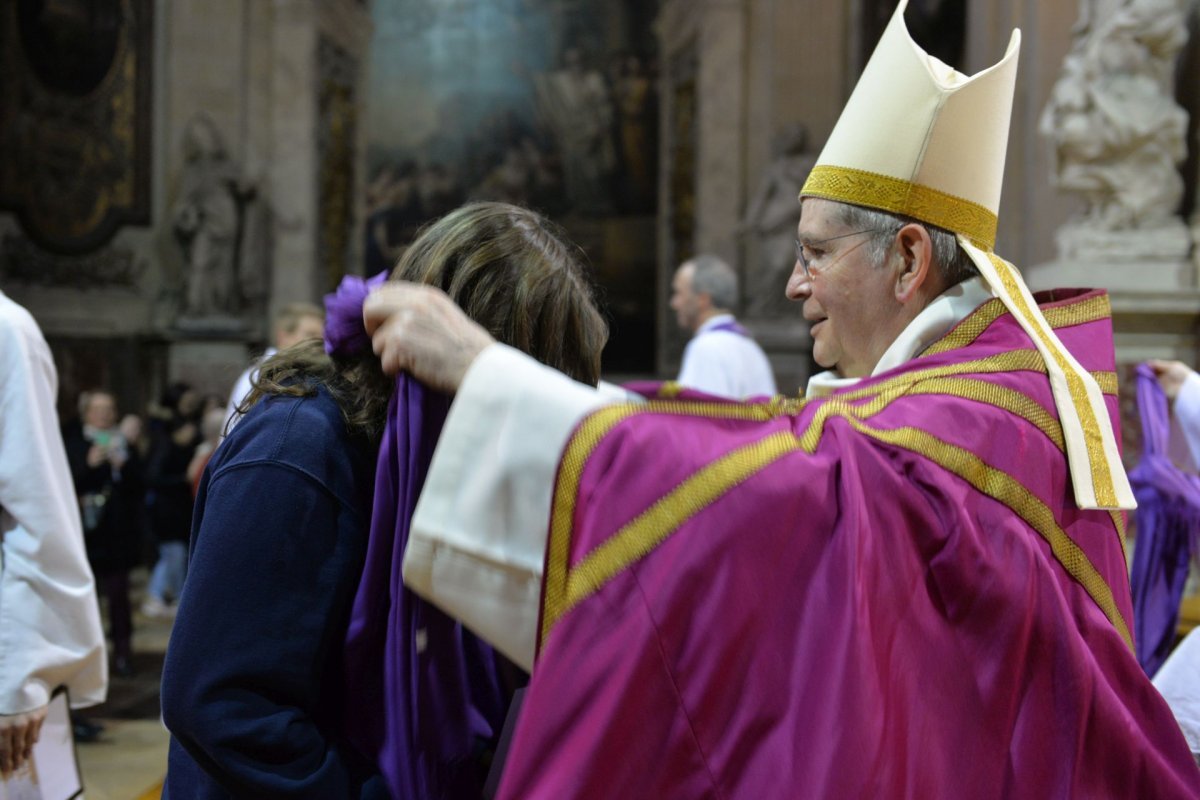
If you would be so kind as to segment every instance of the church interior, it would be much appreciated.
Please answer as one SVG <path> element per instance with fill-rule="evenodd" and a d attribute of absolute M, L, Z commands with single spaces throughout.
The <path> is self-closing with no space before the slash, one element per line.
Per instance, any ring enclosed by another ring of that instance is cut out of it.
<path fill-rule="evenodd" d="M 585 255 L 611 330 L 602 365 L 605 381 L 668 380 L 676 376 L 687 337 L 669 306 L 675 267 L 698 254 L 715 254 L 733 267 L 740 281 L 736 316 L 766 351 L 781 394 L 797 395 L 815 369 L 807 323 L 783 290 L 796 262 L 797 195 L 896 5 L 892 0 L 65 0 L 3 0 L 0 14 L 0 290 L 32 313 L 51 347 L 59 377 L 58 417 L 77 418 L 80 394 L 103 387 L 123 412 L 145 414 L 180 382 L 223 403 L 239 374 L 270 342 L 272 316 L 292 302 L 319 303 L 347 275 L 370 276 L 390 268 L 424 226 L 465 202 L 491 199 L 535 208 L 562 226 Z M 997 61 L 1015 27 L 1023 32 L 996 246 L 1034 289 L 1065 286 L 1106 288 L 1114 320 L 1125 466 L 1133 468 L 1141 452 L 1133 370 L 1151 357 L 1196 364 L 1200 345 L 1200 4 L 1183 0 L 910 0 L 906 17 L 914 38 L 929 52 L 968 76 Z M 108 703 L 89 715 L 106 730 L 77 750 L 89 799 L 156 797 L 165 771 L 167 734 L 158 721 L 156 684 L 171 620 L 140 613 L 134 616 L 135 671 L 112 679 Z M 1181 634 L 1200 623 L 1195 573 L 1179 624 Z"/>

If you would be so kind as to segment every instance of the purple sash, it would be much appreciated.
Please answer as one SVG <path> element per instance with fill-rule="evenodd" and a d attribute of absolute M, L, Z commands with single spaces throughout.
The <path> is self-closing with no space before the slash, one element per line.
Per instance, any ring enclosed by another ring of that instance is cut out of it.
<path fill-rule="evenodd" d="M 392 797 L 410 799 L 479 797 L 486 776 L 477 758 L 482 740 L 492 737 L 503 721 L 504 707 L 493 652 L 458 623 L 412 593 L 402 584 L 402 562 L 413 512 L 450 404 L 450 397 L 426 389 L 402 374 L 388 408 L 386 426 L 380 446 L 366 559 L 345 638 L 343 664 L 347 703 L 343 714 L 345 737 L 381 771 Z M 327 296 L 327 351 L 353 353 L 370 344 L 362 329 L 362 302 L 371 285 L 352 276 L 345 279 L 336 296 Z"/>
<path fill-rule="evenodd" d="M 1165 660 L 1174 644 L 1180 606 L 1189 570 L 1189 556 L 1200 543 L 1200 478 L 1178 470 L 1168 458 L 1169 418 L 1167 400 L 1149 365 L 1138 365 L 1136 389 L 1142 428 L 1143 450 L 1141 460 L 1129 475 L 1138 505 L 1136 516 L 1137 535 L 1131 577 L 1136 652 L 1140 663 L 1149 676 L 1153 676 Z"/>

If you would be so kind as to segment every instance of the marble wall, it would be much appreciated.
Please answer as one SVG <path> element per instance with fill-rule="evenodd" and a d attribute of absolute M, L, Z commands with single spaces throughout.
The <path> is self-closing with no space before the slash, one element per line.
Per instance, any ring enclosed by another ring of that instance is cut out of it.
<path fill-rule="evenodd" d="M 217 391 L 265 341 L 269 314 L 285 302 L 318 299 L 342 271 L 361 263 L 367 112 L 366 72 L 372 39 L 371 3 L 348 0 L 121 0 L 122 9 L 146 5 L 152 78 L 145 116 L 151 142 L 149 212 L 85 254 L 53 252 L 30 241 L 14 213 L 0 210 L 0 242 L 5 242 L 0 287 L 34 312 L 67 366 L 64 382 L 70 391 L 88 383 L 140 380 L 121 397 L 130 406 L 142 404 L 169 379 L 189 378 Z M 674 374 L 684 341 L 667 306 L 671 273 L 680 261 L 697 252 L 716 252 L 742 271 L 745 297 L 771 291 L 777 276 L 762 276 L 766 244 L 744 230 L 748 204 L 777 159 L 776 140 L 799 124 L 807 129 L 811 154 L 820 150 L 855 82 L 867 44 L 863 20 L 876 0 L 664 0 L 654 28 L 659 44 L 659 205 L 656 225 L 631 239 L 594 226 L 574 232 L 627 273 L 645 269 L 645 243 L 656 240 L 653 273 L 658 376 Z M 1024 33 L 996 249 L 1023 269 L 1032 284 L 1085 283 L 1113 288 L 1121 359 L 1127 363 L 1153 355 L 1174 355 L 1195 363 L 1199 305 L 1195 261 L 1147 274 L 1151 266 L 1117 264 L 1101 270 L 1059 260 L 1055 235 L 1080 207 L 1079 200 L 1055 190 L 1052 148 L 1037 126 L 1062 70 L 1082 6 L 1104 11 L 1112 2 L 1038 3 L 1021 0 L 967 0 L 964 70 L 974 72 L 995 62 L 1015 26 Z M 183 197 L 214 184 L 230 189 L 222 213 L 234 215 L 235 279 L 229 288 L 200 293 L 189 310 L 189 258 L 197 258 L 178 221 Z M 742 315 L 769 352 L 785 391 L 800 386 L 809 370 L 807 333 L 795 307 L 774 300 Z M 1193 35 L 1177 68 L 1177 98 L 1190 114 L 1183 213 L 1196 229 L 1197 149 L 1195 111 L 1200 107 L 1197 44 Z M 197 147 L 189 127 L 214 130 L 222 148 Z M 5 162 L 22 159 L 3 138 Z M 1194 35 L 1198 21 L 1193 7 L 1187 25 Z M 0 4 L 12 16 L 17 3 Z"/>

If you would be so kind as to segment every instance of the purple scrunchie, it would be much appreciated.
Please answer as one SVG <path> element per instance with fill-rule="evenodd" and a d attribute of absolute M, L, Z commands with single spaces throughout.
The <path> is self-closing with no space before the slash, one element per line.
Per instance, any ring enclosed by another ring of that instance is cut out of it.
<path fill-rule="evenodd" d="M 366 298 L 372 291 L 385 283 L 389 274 L 386 270 L 370 278 L 353 275 L 344 276 L 335 293 L 326 294 L 324 298 L 326 317 L 324 340 L 324 350 L 329 355 L 349 356 L 359 353 L 371 346 L 371 340 L 365 330 L 363 318 L 363 306 Z"/>

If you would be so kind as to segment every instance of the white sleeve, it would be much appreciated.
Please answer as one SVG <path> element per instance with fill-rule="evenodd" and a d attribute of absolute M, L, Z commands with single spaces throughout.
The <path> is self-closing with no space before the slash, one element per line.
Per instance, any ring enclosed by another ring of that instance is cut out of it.
<path fill-rule="evenodd" d="M 1192 371 L 1185 380 L 1175 399 L 1173 409 L 1177 420 L 1186 440 L 1193 464 L 1200 465 L 1200 375 Z"/>
<path fill-rule="evenodd" d="M 442 608 L 526 670 L 532 667 L 552 493 L 560 455 L 577 423 L 592 410 L 610 401 L 628 398 L 614 387 L 592 388 L 576 382 L 509 347 L 496 344 L 486 349 L 469 369 L 452 405 L 414 514 L 403 565 L 404 581 L 413 591 Z"/>
<path fill-rule="evenodd" d="M 50 351 L 35 324 L 25 311 L 0 295 L 0 414 L 0 668 L 0 714 L 20 713 L 45 705 L 56 686 L 66 684 L 74 707 L 90 706 L 105 700 L 107 685 L 106 651 L 92 574 L 87 560 L 76 498 L 55 410 L 57 379 Z"/>
<path fill-rule="evenodd" d="M 1184 733 L 1192 753 L 1200 759 L 1200 629 L 1195 629 L 1182 640 L 1153 678 L 1153 684 L 1163 696 Z"/>

